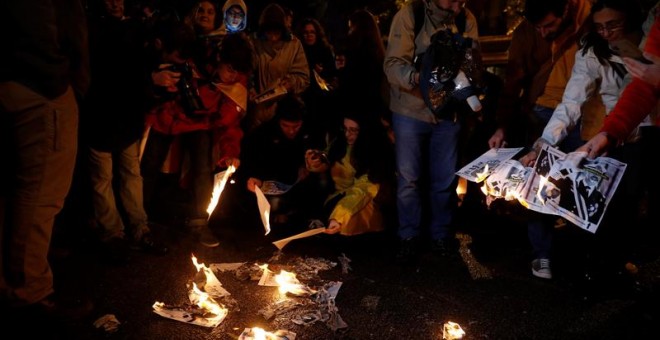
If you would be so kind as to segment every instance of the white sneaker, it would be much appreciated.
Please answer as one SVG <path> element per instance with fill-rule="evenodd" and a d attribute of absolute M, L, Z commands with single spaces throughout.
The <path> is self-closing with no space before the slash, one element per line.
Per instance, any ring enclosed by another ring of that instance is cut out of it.
<path fill-rule="evenodd" d="M 552 273 L 550 264 L 550 260 L 545 258 L 541 258 L 539 259 L 534 259 L 532 262 L 532 274 L 537 277 L 545 279 L 552 279 Z"/>

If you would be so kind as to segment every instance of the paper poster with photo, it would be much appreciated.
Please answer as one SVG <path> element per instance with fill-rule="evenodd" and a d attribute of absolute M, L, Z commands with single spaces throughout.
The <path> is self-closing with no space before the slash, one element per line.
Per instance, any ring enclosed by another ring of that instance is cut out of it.
<path fill-rule="evenodd" d="M 525 167 L 517 161 L 508 159 L 503 161 L 491 161 L 498 158 L 482 156 L 480 161 L 461 170 L 465 176 L 471 176 L 475 173 L 483 172 L 486 164 L 495 164 L 495 168 L 486 179 L 485 185 L 489 199 L 503 198 L 508 199 L 516 199 L 527 208 L 541 213 L 557 215 L 585 230 L 595 233 L 626 169 L 626 164 L 607 157 L 600 157 L 592 160 L 586 158 L 586 153 L 572 153 L 566 154 L 551 146 L 545 145 L 540 151 L 533 168 Z"/>
<path fill-rule="evenodd" d="M 551 214 L 556 214 L 556 211 L 550 206 L 546 204 L 547 200 L 554 198 L 546 196 L 547 188 L 547 179 L 553 165 L 558 161 L 564 158 L 565 154 L 556 148 L 544 146 L 539 153 L 533 168 L 522 190 L 521 197 L 524 201 L 524 205 L 529 209 L 542 213 Z"/>
<path fill-rule="evenodd" d="M 517 155 L 523 148 L 492 148 L 459 170 L 456 174 L 470 181 L 478 183 L 482 181 L 491 174 L 495 172 L 501 164 Z"/>
<path fill-rule="evenodd" d="M 614 194 L 620 182 L 627 165 L 611 158 L 602 157 L 591 160 L 585 158 L 582 154 L 583 160 L 578 167 L 558 167 L 552 171 L 553 176 L 548 179 L 560 187 L 558 199 L 548 202 L 562 217 L 585 230 L 595 233 Z"/>
<path fill-rule="evenodd" d="M 525 167 L 518 161 L 509 159 L 503 162 L 497 169 L 497 170 L 488 177 L 485 184 L 489 195 L 500 198 L 505 198 L 506 200 L 517 199 L 523 188 L 531 172 L 531 168 Z"/>

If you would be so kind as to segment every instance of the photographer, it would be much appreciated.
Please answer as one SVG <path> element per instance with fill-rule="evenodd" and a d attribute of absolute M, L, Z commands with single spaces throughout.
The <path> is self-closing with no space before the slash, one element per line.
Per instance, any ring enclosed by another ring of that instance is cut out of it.
<path fill-rule="evenodd" d="M 174 61 L 178 70 L 186 70 L 181 65 L 187 62 L 192 73 L 165 71 L 170 72 L 168 82 L 159 84 L 168 86 L 162 90 L 171 93 L 147 115 L 147 125 L 151 127 L 142 162 L 142 169 L 145 180 L 145 201 L 153 195 L 155 179 L 170 150 L 170 145 L 177 139 L 182 150 L 190 159 L 189 181 L 193 198 L 186 223 L 199 237 L 201 243 L 209 248 L 220 245 L 206 224 L 210 215 L 206 211 L 210 201 L 213 187 L 213 174 L 216 164 L 220 167 L 239 166 L 240 141 L 243 135 L 239 125 L 240 119 L 244 116 L 247 103 L 247 76 L 250 70 L 252 53 L 249 43 L 239 35 L 227 36 L 223 44 L 223 48 L 217 52 L 215 70 L 209 81 L 202 81 L 195 77 L 196 71 L 192 62 L 183 60 L 179 51 L 172 51 L 163 55 L 176 58 L 164 58 L 163 62 Z"/>
<path fill-rule="evenodd" d="M 457 254 L 457 243 L 452 225 L 455 208 L 455 173 L 458 160 L 458 141 L 461 123 L 452 119 L 438 119 L 426 104 L 420 91 L 420 73 L 413 63 L 415 57 L 425 52 L 431 44 L 431 38 L 438 30 L 453 29 L 476 41 L 478 37 L 476 19 L 470 11 L 464 8 L 466 0 L 424 0 L 423 22 L 419 33 L 414 32 L 415 22 L 419 23 L 415 17 L 414 2 L 401 8 L 392 20 L 384 64 L 384 70 L 390 85 L 390 108 L 393 113 L 392 126 L 396 137 L 395 144 L 398 185 L 397 199 L 399 226 L 398 234 L 401 243 L 397 259 L 402 264 L 409 264 L 417 257 L 421 243 L 423 223 L 422 211 L 431 208 L 430 233 L 433 251 L 440 255 Z M 424 185 L 420 185 L 420 179 L 429 177 L 430 207 L 424 207 Z M 459 28 L 457 23 L 460 16 L 465 19 Z"/>

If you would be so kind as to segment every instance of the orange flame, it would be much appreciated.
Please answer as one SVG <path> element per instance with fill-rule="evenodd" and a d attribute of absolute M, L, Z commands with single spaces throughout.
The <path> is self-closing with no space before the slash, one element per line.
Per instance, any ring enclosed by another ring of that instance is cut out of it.
<path fill-rule="evenodd" d="M 457 339 L 461 339 L 465 336 L 465 332 L 464 331 L 459 324 L 451 321 L 449 321 L 443 325 L 443 339 L 452 340 Z"/>
<path fill-rule="evenodd" d="M 220 181 L 215 181 L 211 200 L 207 209 L 207 211 L 209 218 L 216 207 L 219 201 L 220 197 L 229 178 L 237 169 L 231 164 L 226 170 Z"/>
<path fill-rule="evenodd" d="M 286 270 L 281 270 L 274 278 L 279 285 L 278 289 L 281 295 L 288 293 L 286 292 L 296 295 L 307 295 L 315 292 L 306 286 L 300 283 L 296 277 L 295 273 L 284 271 Z"/>

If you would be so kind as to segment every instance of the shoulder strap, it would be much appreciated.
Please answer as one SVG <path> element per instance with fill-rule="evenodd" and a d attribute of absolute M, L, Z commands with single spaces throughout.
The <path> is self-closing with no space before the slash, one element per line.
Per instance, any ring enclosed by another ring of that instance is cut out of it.
<path fill-rule="evenodd" d="M 455 19 L 455 25 L 458 31 L 458 34 L 462 36 L 466 29 L 467 21 L 467 17 L 465 9 L 462 9 Z"/>

